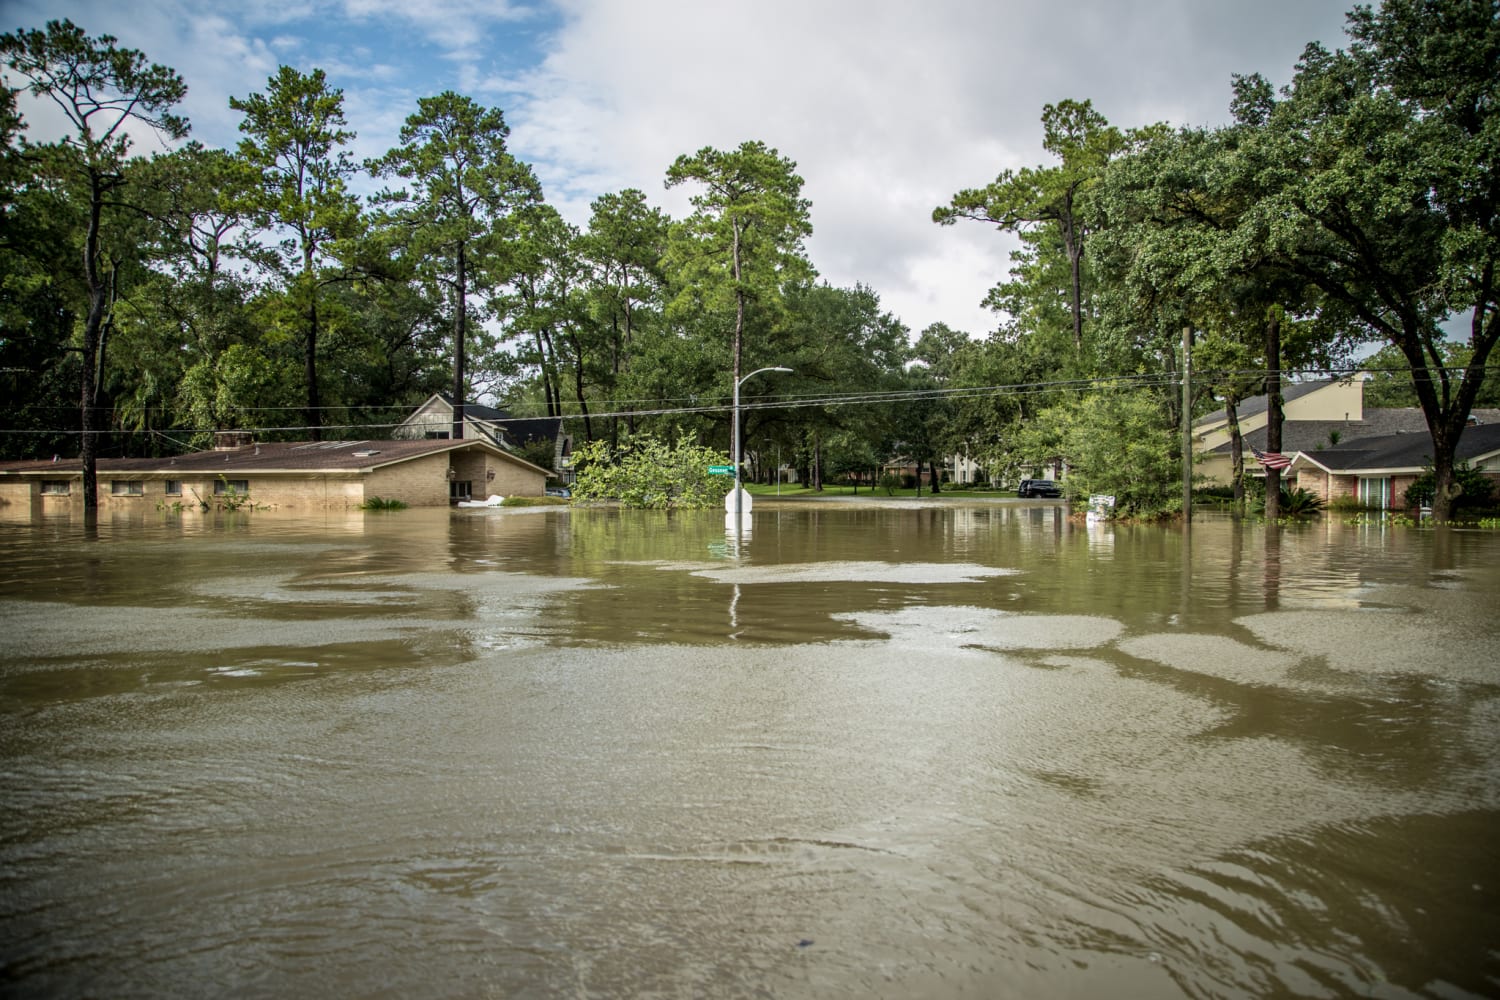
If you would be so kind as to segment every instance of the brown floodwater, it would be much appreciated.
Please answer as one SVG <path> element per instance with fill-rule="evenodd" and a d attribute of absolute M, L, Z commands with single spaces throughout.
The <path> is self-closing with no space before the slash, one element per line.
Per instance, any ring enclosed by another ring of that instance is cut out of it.
<path fill-rule="evenodd" d="M 726 534 L 723 514 L 547 509 L 207 515 L 142 512 L 89 527 L 66 517 L 0 525 L 0 994 L 21 997 L 1045 997 L 1500 996 L 1500 531 L 1353 527 L 1334 517 L 1291 529 L 1202 519 L 1191 528 L 1081 525 L 1046 503 L 757 501 L 747 537 Z"/>

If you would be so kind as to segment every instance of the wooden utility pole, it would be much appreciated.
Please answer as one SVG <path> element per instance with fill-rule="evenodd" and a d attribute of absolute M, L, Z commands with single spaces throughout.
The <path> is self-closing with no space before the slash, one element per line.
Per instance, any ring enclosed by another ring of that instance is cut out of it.
<path fill-rule="evenodd" d="M 1190 359 L 1192 337 L 1191 328 L 1185 325 L 1182 334 L 1182 363 L 1181 370 L 1182 392 L 1181 415 L 1182 453 L 1182 505 L 1185 524 L 1191 524 L 1192 480 L 1192 468 L 1193 462 L 1192 439 Z"/>

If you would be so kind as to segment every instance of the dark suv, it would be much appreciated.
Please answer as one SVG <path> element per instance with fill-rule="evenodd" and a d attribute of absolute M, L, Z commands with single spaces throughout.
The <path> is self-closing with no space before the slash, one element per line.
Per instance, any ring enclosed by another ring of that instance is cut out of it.
<path fill-rule="evenodd" d="M 1052 498 L 1061 498 L 1063 494 L 1059 484 L 1053 480 L 1037 479 L 1027 479 L 1021 481 L 1017 489 L 1017 496 L 1023 498 L 1037 497 Z"/>

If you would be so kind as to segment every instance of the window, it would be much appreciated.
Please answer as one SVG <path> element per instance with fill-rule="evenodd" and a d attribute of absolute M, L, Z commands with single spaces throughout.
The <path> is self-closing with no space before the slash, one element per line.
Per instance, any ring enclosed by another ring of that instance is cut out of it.
<path fill-rule="evenodd" d="M 164 485 L 164 494 L 171 496 L 178 496 L 182 495 L 182 482 L 177 480 L 165 480 Z"/>
<path fill-rule="evenodd" d="M 144 494 L 143 481 L 137 480 L 111 480 L 111 496 L 140 496 Z"/>
<path fill-rule="evenodd" d="M 41 495 L 69 495 L 70 491 L 70 480 L 42 480 L 40 489 Z"/>
<path fill-rule="evenodd" d="M 1385 509 L 1389 506 L 1390 494 L 1390 480 L 1386 478 L 1361 478 L 1359 482 L 1359 501 L 1364 506 L 1374 508 Z"/>
<path fill-rule="evenodd" d="M 450 481 L 450 502 L 464 501 L 471 499 L 472 493 L 471 481 Z"/>
<path fill-rule="evenodd" d="M 214 495 L 218 496 L 231 493 L 243 496 L 251 492 L 248 479 L 226 479 L 221 477 L 214 483 Z"/>
<path fill-rule="evenodd" d="M 432 440 L 449 439 L 451 432 L 445 430 L 443 431 L 427 431 L 425 435 L 425 439 Z"/>

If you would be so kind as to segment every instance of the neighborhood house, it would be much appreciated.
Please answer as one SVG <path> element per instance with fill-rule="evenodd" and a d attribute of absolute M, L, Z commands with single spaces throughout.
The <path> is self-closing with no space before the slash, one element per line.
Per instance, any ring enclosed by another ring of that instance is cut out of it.
<path fill-rule="evenodd" d="M 154 502 L 231 507 L 249 503 L 261 508 L 304 509 L 356 507 L 373 497 L 401 501 L 411 506 L 441 506 L 478 496 L 542 496 L 549 471 L 511 453 L 487 439 L 382 440 L 254 443 L 246 433 L 224 432 L 213 450 L 160 458 L 105 458 L 96 463 L 100 508 Z M 82 467 L 80 459 L 0 462 L 0 507 L 37 512 L 82 502 Z"/>

